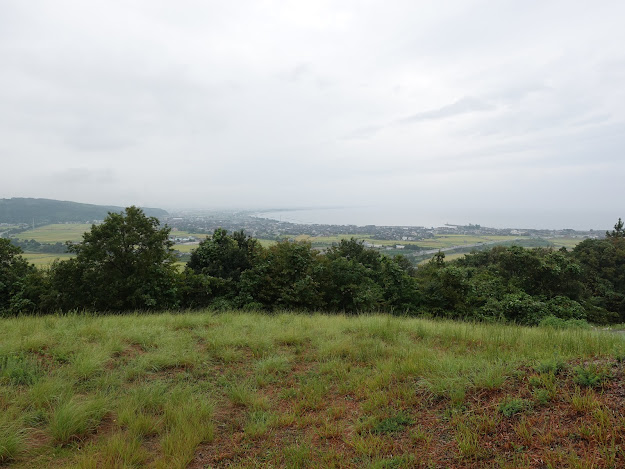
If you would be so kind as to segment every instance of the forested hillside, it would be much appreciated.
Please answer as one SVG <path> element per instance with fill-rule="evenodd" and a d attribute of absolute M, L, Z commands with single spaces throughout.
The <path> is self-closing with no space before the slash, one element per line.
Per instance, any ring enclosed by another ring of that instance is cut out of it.
<path fill-rule="evenodd" d="M 53 223 L 78 222 L 84 222 L 96 220 L 103 220 L 109 212 L 123 212 L 123 207 L 86 204 L 74 202 L 34 198 L 13 198 L 9 199 L 0 199 L 0 223 L 25 223 L 30 224 L 34 221 L 37 225 Z M 167 216 L 167 211 L 156 208 L 143 208 L 145 214 L 149 216 L 162 217 Z"/>

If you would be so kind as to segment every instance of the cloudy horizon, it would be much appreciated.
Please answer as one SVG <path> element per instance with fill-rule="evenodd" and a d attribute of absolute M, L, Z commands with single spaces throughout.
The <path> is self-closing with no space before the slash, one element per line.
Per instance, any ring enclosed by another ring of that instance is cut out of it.
<path fill-rule="evenodd" d="M 13 0 L 0 3 L 0 152 L 4 169 L 0 175 L 0 198 L 37 197 L 110 205 L 138 205 L 168 208 L 372 207 L 372 213 L 405 212 L 415 218 L 437 214 L 453 223 L 507 224 L 515 217 L 572 228 L 610 227 L 621 214 L 625 139 L 625 31 L 621 25 L 625 10 L 623 2 L 505 1 L 461 1 L 319 2 L 257 1 L 223 2 L 105 1 L 82 2 L 71 0 L 22 2 Z"/>

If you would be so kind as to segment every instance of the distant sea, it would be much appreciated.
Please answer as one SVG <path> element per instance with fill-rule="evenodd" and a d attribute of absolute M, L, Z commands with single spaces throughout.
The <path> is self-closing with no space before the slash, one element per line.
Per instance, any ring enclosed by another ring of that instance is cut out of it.
<path fill-rule="evenodd" d="M 615 215 L 597 212 L 589 213 L 533 210 L 529 211 L 512 211 L 503 213 L 474 211 L 470 213 L 466 211 L 434 213 L 417 209 L 410 209 L 399 207 L 337 207 L 335 208 L 309 208 L 276 210 L 257 212 L 254 216 L 282 221 L 303 224 L 313 224 L 399 226 L 439 227 L 448 224 L 462 225 L 477 224 L 485 227 L 504 228 L 547 229 L 604 230 L 611 229 L 619 215 Z"/>

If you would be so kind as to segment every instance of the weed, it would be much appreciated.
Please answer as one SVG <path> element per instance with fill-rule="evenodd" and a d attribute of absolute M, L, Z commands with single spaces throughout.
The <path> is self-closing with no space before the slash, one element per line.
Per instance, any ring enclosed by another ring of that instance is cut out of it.
<path fill-rule="evenodd" d="M 579 366 L 574 369 L 575 374 L 573 379 L 575 383 L 579 384 L 581 386 L 594 388 L 600 386 L 607 377 L 606 373 L 602 372 L 595 365 L 591 365 L 587 367 Z"/>
<path fill-rule="evenodd" d="M 433 439 L 433 435 L 427 430 L 420 426 L 415 427 L 410 434 L 411 440 L 416 443 L 420 443 L 424 444 L 428 449 Z"/>
<path fill-rule="evenodd" d="M 256 363 L 255 367 L 257 372 L 263 374 L 268 374 L 272 375 L 283 374 L 287 372 L 290 368 L 290 364 L 288 358 L 284 356 L 271 356 L 261 360 Z"/>
<path fill-rule="evenodd" d="M 406 467 L 414 467 L 414 456 L 410 454 L 396 457 L 387 457 L 374 459 L 368 466 L 369 469 L 400 469 Z"/>
<path fill-rule="evenodd" d="M 567 365 L 565 361 L 558 357 L 554 357 L 542 361 L 534 368 L 540 373 L 551 373 L 556 375 L 565 370 Z"/>
<path fill-rule="evenodd" d="M 247 436 L 251 438 L 256 438 L 264 435 L 269 429 L 274 419 L 272 415 L 265 411 L 260 410 L 256 410 L 251 412 L 248 417 L 247 423 L 245 424 L 244 431 Z"/>
<path fill-rule="evenodd" d="M 301 410 L 318 410 L 321 406 L 325 395 L 327 391 L 327 384 L 319 378 L 309 378 L 302 386 L 299 395 L 299 399 L 298 408 Z"/>
<path fill-rule="evenodd" d="M 455 438 L 462 458 L 473 459 L 479 458 L 482 454 L 482 449 L 479 443 L 479 436 L 474 427 L 461 422 L 456 429 Z"/>
<path fill-rule="evenodd" d="M 471 423 L 479 434 L 487 434 L 491 432 L 496 428 L 498 421 L 497 415 L 493 416 L 487 414 L 483 414 L 479 415 L 476 415 L 470 418 Z"/>
<path fill-rule="evenodd" d="M 370 457 L 378 457 L 386 451 L 391 446 L 388 440 L 383 436 L 371 434 L 366 434 L 360 435 L 356 434 L 351 437 L 350 442 L 356 453 Z"/>
<path fill-rule="evenodd" d="M 241 382 L 230 385 L 227 390 L 228 397 L 234 406 L 249 407 L 254 406 L 255 403 L 258 404 L 258 398 L 254 389 L 248 382 Z"/>
<path fill-rule="evenodd" d="M 14 385 L 32 385 L 40 375 L 41 371 L 36 361 L 23 354 L 12 354 L 8 355 L 0 356 L 0 383 L 6 381 Z"/>
<path fill-rule="evenodd" d="M 517 435 L 526 446 L 530 446 L 534 439 L 534 430 L 532 426 L 526 417 L 522 417 L 518 423 L 514 426 L 514 430 Z"/>
<path fill-rule="evenodd" d="M 334 438 L 339 438 L 343 434 L 344 430 L 344 426 L 339 422 L 330 421 L 324 420 L 321 425 L 317 430 L 317 435 L 321 438 L 329 439 Z"/>
<path fill-rule="evenodd" d="M 548 390 L 544 389 L 534 389 L 532 392 L 533 398 L 537 405 L 543 406 L 547 405 L 550 401 L 551 400 L 551 396 Z"/>
<path fill-rule="evenodd" d="M 310 462 L 312 451 L 309 444 L 295 444 L 284 448 L 282 453 L 286 467 L 297 469 L 302 469 L 310 466 Z"/>
<path fill-rule="evenodd" d="M 518 398 L 506 398 L 500 402 L 498 409 L 500 413 L 506 417 L 510 417 L 523 411 L 529 408 L 531 405 L 528 401 Z"/>
<path fill-rule="evenodd" d="M 596 408 L 599 404 L 592 390 L 588 389 L 583 393 L 581 392 L 580 388 L 576 388 L 573 394 L 570 399 L 572 407 L 576 412 L 583 413 L 590 412 Z"/>
<path fill-rule="evenodd" d="M 372 433 L 395 433 L 403 430 L 405 426 L 410 425 L 414 422 L 409 416 L 402 412 L 401 412 L 396 415 L 385 419 L 376 424 L 372 429 Z"/>

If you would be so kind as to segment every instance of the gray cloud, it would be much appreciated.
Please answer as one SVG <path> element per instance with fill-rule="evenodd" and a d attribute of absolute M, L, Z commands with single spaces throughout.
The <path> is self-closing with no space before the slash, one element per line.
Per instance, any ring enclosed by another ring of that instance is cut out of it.
<path fill-rule="evenodd" d="M 70 168 L 55 172 L 53 177 L 61 184 L 74 184 L 89 185 L 94 183 L 99 184 L 112 184 L 118 181 L 114 171 L 110 168 L 104 168 L 98 169 L 82 167 L 75 168 Z"/>
<path fill-rule="evenodd" d="M 443 5 L 436 1 L 344 2 L 206 2 L 191 0 L 182 6 L 164 0 L 128 2 L 61 0 L 54 2 L 9 0 L 0 4 L 0 197 L 22 196 L 47 197 L 115 205 L 138 204 L 153 206 L 272 206 L 353 205 L 378 207 L 379 214 L 400 206 L 404 213 L 418 213 L 415 207 L 434 206 L 439 213 L 458 214 L 458 207 L 476 207 L 487 217 L 545 207 L 565 213 L 573 200 L 590 213 L 597 206 L 611 216 L 621 210 L 618 175 L 623 173 L 625 113 L 623 2 L 607 1 L 599 6 L 556 0 L 520 4 L 514 1 L 451 0 Z M 490 219 L 469 221 L 488 224 Z"/>
<path fill-rule="evenodd" d="M 494 106 L 480 99 L 469 97 L 465 97 L 451 104 L 443 106 L 437 109 L 421 112 L 398 120 L 397 124 L 408 124 L 428 120 L 443 119 L 465 114 L 470 113 L 488 111 L 494 109 Z"/>

